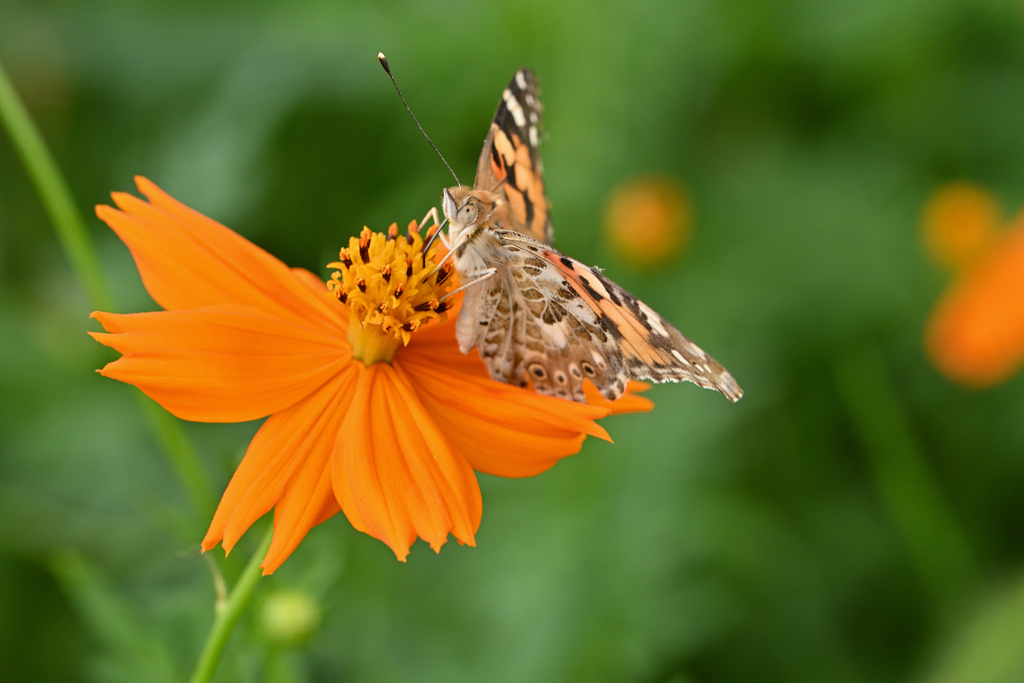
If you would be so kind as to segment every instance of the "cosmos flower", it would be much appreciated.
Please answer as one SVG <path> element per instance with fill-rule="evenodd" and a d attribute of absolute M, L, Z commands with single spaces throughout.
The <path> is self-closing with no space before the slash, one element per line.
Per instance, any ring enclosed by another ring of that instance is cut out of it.
<path fill-rule="evenodd" d="M 645 176 L 623 183 L 612 193 L 605 211 L 605 235 L 615 253 L 628 263 L 641 268 L 665 265 L 678 255 L 690 240 L 692 229 L 691 203 L 685 188 L 669 177 Z"/>
<path fill-rule="evenodd" d="M 312 527 L 343 511 L 355 528 L 383 540 L 403 562 L 417 536 L 438 551 L 450 533 L 461 543 L 474 545 L 483 506 L 474 470 L 504 477 L 526 477 L 542 472 L 578 450 L 587 435 L 609 438 L 595 420 L 611 413 L 650 410 L 650 401 L 631 393 L 611 404 L 590 391 L 594 404 L 573 403 L 491 380 L 478 356 L 460 354 L 453 331 L 458 298 L 443 299 L 458 283 L 449 264 L 435 270 L 438 246 L 423 254 L 424 243 L 413 222 L 405 236 L 393 224 L 386 235 L 365 230 L 342 251 L 328 286 L 310 272 L 291 268 L 230 230 L 178 202 L 142 177 L 136 181 L 147 202 L 122 192 L 112 195 L 117 208 L 98 206 L 97 213 L 129 247 L 148 292 L 164 311 L 123 315 L 94 312 L 106 332 L 90 334 L 123 355 L 99 372 L 134 385 L 177 417 L 200 422 L 238 422 L 266 417 L 223 495 L 202 545 L 206 551 L 221 543 L 227 552 L 257 519 L 274 509 L 274 538 L 262 565 L 265 575 L 275 571 Z"/>
<path fill-rule="evenodd" d="M 999 234 L 985 250 L 957 273 L 956 278 L 932 311 L 926 332 L 925 344 L 930 358 L 944 375 L 963 384 L 979 388 L 990 387 L 1008 379 L 1024 365 L 1024 214 L 1010 228 Z"/>
<path fill-rule="evenodd" d="M 966 265 L 989 245 L 996 234 L 1001 220 L 1001 210 L 996 198 L 986 189 L 967 182 L 952 182 L 944 185 L 934 192 L 925 205 L 921 219 L 922 238 L 925 248 L 933 259 L 942 266 L 953 269 Z"/>

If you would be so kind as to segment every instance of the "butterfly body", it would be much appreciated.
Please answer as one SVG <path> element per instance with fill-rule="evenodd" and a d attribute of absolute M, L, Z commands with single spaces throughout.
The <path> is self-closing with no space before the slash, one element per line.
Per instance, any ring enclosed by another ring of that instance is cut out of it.
<path fill-rule="evenodd" d="M 463 187 L 455 187 L 445 191 L 442 206 L 451 225 L 449 232 L 450 245 L 457 246 L 453 258 L 457 271 L 461 274 L 471 273 L 491 267 L 490 262 L 501 257 L 500 246 L 491 233 L 495 230 L 515 225 L 508 203 L 497 194 L 483 190 L 473 190 Z"/>
<path fill-rule="evenodd" d="M 621 396 L 629 379 L 646 379 L 657 382 L 690 381 L 719 391 L 735 402 L 743 392 L 725 369 L 650 308 L 597 271 L 551 248 L 551 223 L 537 148 L 540 102 L 533 73 L 524 68 L 517 72 L 504 91 L 481 154 L 474 188 L 456 187 L 443 191 L 442 208 L 451 225 L 448 236 L 455 268 L 467 286 L 456 329 L 461 351 L 465 353 L 476 347 L 494 379 L 517 385 L 531 384 L 538 392 L 584 403 L 583 384 L 589 379 L 609 401 Z"/>

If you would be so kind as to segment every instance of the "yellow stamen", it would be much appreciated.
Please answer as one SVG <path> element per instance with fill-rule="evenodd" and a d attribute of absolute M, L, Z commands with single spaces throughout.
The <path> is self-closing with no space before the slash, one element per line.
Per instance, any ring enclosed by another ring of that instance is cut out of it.
<path fill-rule="evenodd" d="M 399 237 L 396 223 L 390 226 L 387 234 L 375 233 L 364 227 L 359 237 L 350 239 L 349 247 L 340 249 L 339 261 L 327 265 L 337 269 L 327 284 L 341 302 L 349 307 L 351 314 L 348 339 L 352 346 L 354 355 L 368 366 L 377 362 L 389 362 L 402 344 L 408 345 L 412 333 L 431 319 L 442 319 L 448 307 L 441 299 L 452 288 L 448 277 L 429 277 L 434 268 L 437 246 L 433 244 L 424 260 L 422 251 L 424 242 L 412 222 L 404 239 Z"/>

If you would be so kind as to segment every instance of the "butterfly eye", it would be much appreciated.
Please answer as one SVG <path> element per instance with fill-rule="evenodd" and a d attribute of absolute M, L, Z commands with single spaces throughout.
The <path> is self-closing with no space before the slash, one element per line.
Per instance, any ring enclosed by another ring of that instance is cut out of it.
<path fill-rule="evenodd" d="M 478 214 L 477 208 L 473 204 L 468 204 L 459 209 L 458 216 L 459 222 L 464 225 L 468 225 L 474 223 Z"/>

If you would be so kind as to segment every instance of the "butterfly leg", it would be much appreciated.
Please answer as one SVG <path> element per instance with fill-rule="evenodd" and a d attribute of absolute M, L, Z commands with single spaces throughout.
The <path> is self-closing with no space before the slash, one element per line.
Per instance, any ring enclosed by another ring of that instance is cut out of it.
<path fill-rule="evenodd" d="M 418 230 L 421 231 L 426 223 L 428 218 L 433 218 L 433 224 L 435 225 L 439 224 L 438 212 L 436 207 L 432 207 L 425 215 L 418 225 Z"/>
<path fill-rule="evenodd" d="M 439 270 L 448 259 L 452 257 L 461 246 L 465 243 L 468 238 L 464 237 L 452 247 L 449 244 L 446 237 L 443 236 L 443 232 L 439 231 L 433 236 L 442 236 L 443 243 L 449 250 L 447 254 L 438 262 L 428 275 L 428 277 Z"/>
<path fill-rule="evenodd" d="M 497 268 L 490 268 L 466 274 L 473 279 L 447 294 L 441 298 L 441 302 L 445 300 L 469 287 L 485 280 L 492 276 L 497 272 Z"/>
<path fill-rule="evenodd" d="M 428 251 L 435 239 L 440 238 L 445 247 L 449 248 L 449 243 L 444 232 L 445 225 L 448 221 L 447 216 L 445 219 L 429 237 L 426 241 L 423 248 L 423 264 L 426 265 L 426 259 Z M 436 207 L 434 207 L 426 215 L 419 225 L 420 230 L 428 219 L 432 214 L 436 226 L 437 222 L 437 216 Z"/>

